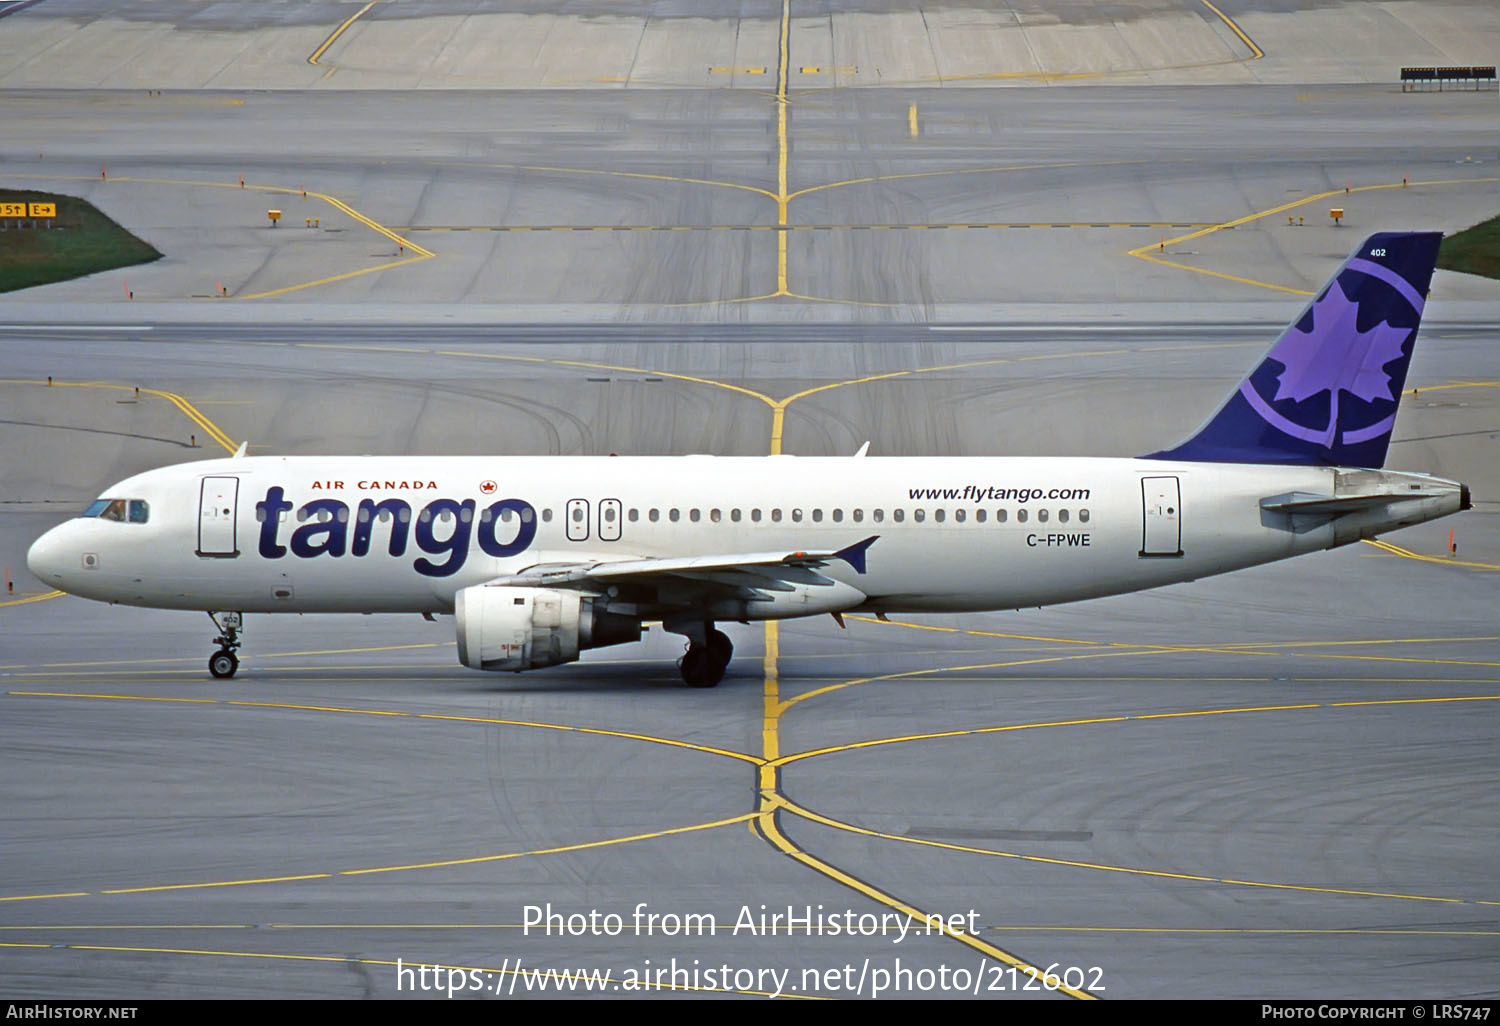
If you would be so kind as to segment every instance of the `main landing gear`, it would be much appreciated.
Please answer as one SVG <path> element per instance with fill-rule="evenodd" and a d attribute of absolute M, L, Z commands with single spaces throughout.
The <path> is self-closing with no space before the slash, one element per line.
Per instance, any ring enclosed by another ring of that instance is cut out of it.
<path fill-rule="evenodd" d="M 208 664 L 209 673 L 215 678 L 224 679 L 233 677 L 238 667 L 238 660 L 235 653 L 240 645 L 239 634 L 242 627 L 242 614 L 238 612 L 216 613 L 210 610 L 208 614 L 221 634 L 212 640 L 221 647 L 210 658 Z"/>
<path fill-rule="evenodd" d="M 678 665 L 684 681 L 689 687 L 706 688 L 715 686 L 722 678 L 733 654 L 733 646 L 727 635 L 715 629 L 711 621 L 663 623 L 666 630 L 687 635 L 689 642 L 688 647 Z"/>

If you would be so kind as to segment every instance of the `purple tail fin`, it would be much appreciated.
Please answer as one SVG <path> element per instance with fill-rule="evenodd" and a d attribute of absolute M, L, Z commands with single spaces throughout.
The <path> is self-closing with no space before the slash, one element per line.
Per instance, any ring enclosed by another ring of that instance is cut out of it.
<path fill-rule="evenodd" d="M 1177 447 L 1150 454 L 1147 458 L 1234 463 L 1318 464 L 1379 468 L 1384 462 L 1442 234 L 1430 233 L 1377 233 L 1361 244 L 1298 319 L 1288 327 L 1264 358 L 1200 431 Z"/>

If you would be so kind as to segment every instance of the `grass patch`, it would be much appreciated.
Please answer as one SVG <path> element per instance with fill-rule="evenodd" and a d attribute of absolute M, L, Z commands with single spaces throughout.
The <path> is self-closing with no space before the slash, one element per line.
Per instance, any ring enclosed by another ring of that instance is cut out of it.
<path fill-rule="evenodd" d="M 1500 215 L 1442 240 L 1437 263 L 1438 267 L 1500 280 Z"/>
<path fill-rule="evenodd" d="M 158 260 L 162 254 L 118 225 L 86 201 L 73 197 L 35 191 L 0 189 L 0 202 L 21 203 L 55 202 L 58 215 L 51 220 L 51 228 L 41 227 L 48 222 L 13 217 L 0 219 L 0 293 L 71 279 L 101 271 Z"/>

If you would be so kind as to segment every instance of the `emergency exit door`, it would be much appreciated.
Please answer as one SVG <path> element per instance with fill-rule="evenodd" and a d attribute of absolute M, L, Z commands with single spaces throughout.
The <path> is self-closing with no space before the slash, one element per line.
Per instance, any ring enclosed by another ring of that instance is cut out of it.
<path fill-rule="evenodd" d="M 622 507 L 619 499 L 601 499 L 598 504 L 598 536 L 601 541 L 618 541 L 621 536 Z"/>
<path fill-rule="evenodd" d="M 566 536 L 569 541 L 587 541 L 590 535 L 589 504 L 588 500 L 577 498 L 567 501 L 565 508 Z"/>
<path fill-rule="evenodd" d="M 201 485 L 197 556 L 222 558 L 238 556 L 236 530 L 236 522 L 238 479 L 234 477 L 211 477 L 203 478 Z"/>
<path fill-rule="evenodd" d="M 1183 555 L 1181 547 L 1181 512 L 1179 478 L 1173 477 L 1144 477 L 1141 482 L 1143 499 L 1143 541 L 1139 556 L 1144 557 L 1178 557 Z"/>

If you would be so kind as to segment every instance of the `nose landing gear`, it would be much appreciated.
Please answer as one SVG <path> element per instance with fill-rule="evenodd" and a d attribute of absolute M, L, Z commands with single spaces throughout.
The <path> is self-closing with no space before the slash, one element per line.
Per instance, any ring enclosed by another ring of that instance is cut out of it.
<path fill-rule="evenodd" d="M 220 634 L 212 640 L 221 647 L 209 658 L 208 668 L 211 675 L 219 680 L 233 677 L 238 667 L 238 659 L 235 653 L 240 645 L 239 634 L 242 627 L 242 614 L 238 612 L 216 613 L 210 610 L 209 614 Z"/>

